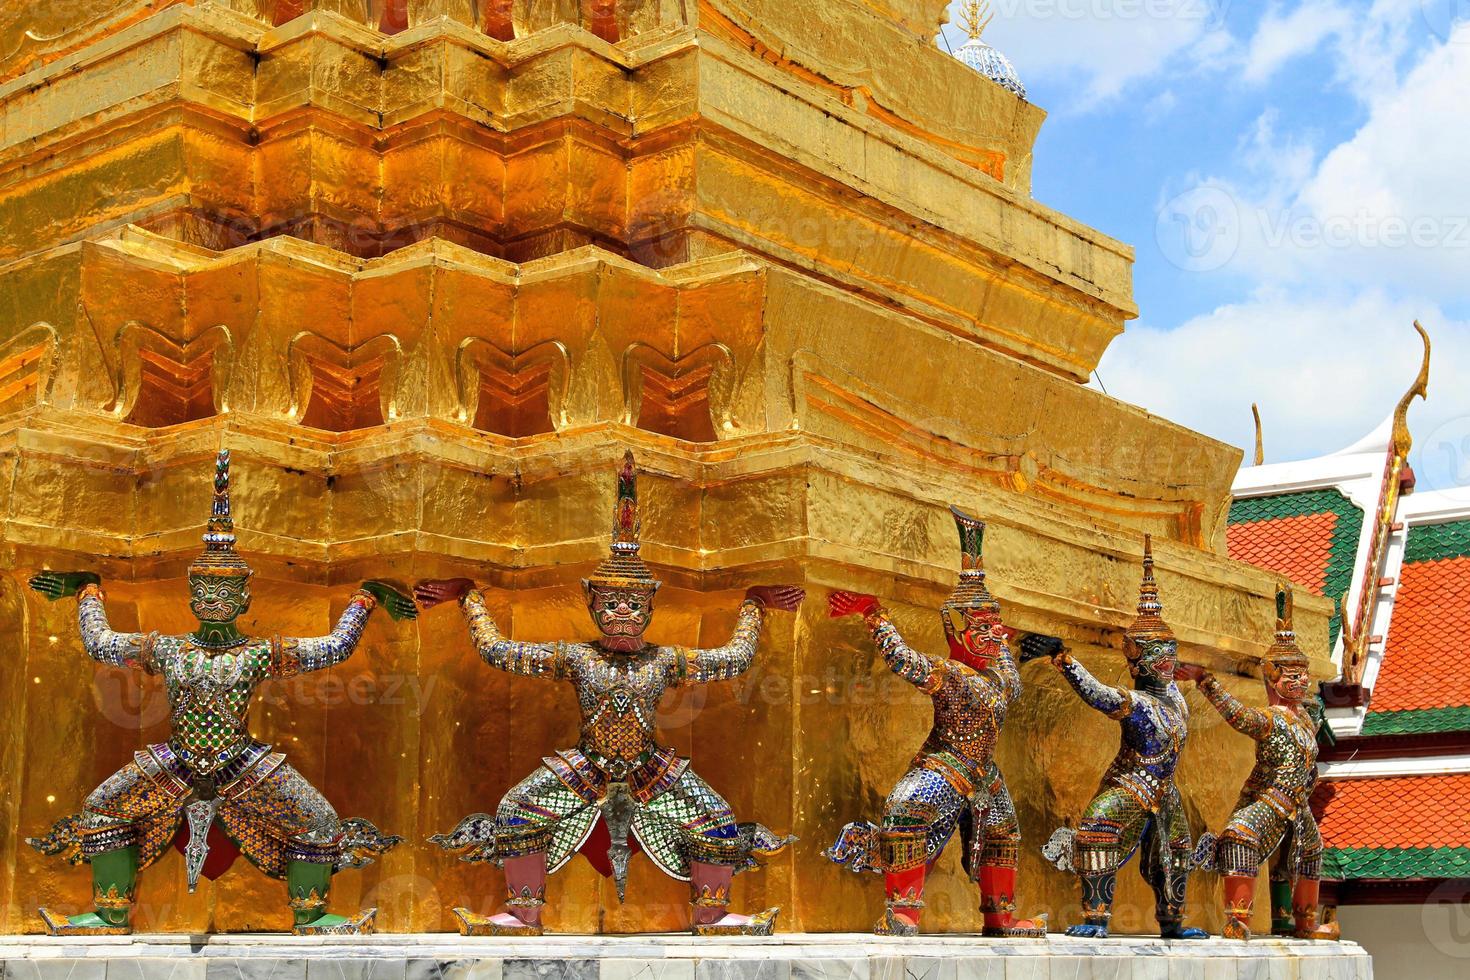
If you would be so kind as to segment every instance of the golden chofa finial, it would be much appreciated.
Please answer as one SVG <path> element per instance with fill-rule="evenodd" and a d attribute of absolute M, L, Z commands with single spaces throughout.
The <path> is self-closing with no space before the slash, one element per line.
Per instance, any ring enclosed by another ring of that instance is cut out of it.
<path fill-rule="evenodd" d="M 989 10 L 989 0 L 964 0 L 962 7 L 962 16 L 964 20 L 964 27 L 970 39 L 979 39 L 995 14 Z"/>
<path fill-rule="evenodd" d="M 1261 418 L 1257 404 L 1253 403 L 1251 407 L 1254 420 L 1255 435 L 1254 466 L 1264 465 L 1263 435 Z"/>
<path fill-rule="evenodd" d="M 1394 452 L 1398 457 L 1406 459 L 1412 444 L 1412 438 L 1407 425 L 1407 412 L 1413 397 L 1427 398 L 1427 387 L 1430 366 L 1431 346 L 1429 334 L 1416 319 L 1412 325 L 1420 336 L 1423 346 L 1422 364 L 1416 380 L 1397 405 L 1394 414 L 1392 436 Z"/>

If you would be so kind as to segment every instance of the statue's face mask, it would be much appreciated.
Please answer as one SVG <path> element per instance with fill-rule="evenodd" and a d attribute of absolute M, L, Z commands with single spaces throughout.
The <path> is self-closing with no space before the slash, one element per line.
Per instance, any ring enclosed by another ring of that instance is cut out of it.
<path fill-rule="evenodd" d="M 1173 681 L 1177 657 L 1177 640 L 1164 638 L 1147 638 L 1139 640 L 1129 639 L 1127 653 L 1131 675 L 1136 679 L 1150 680 L 1164 686 Z"/>
<path fill-rule="evenodd" d="M 653 614 L 653 601 L 656 588 L 636 587 L 613 587 L 587 583 L 586 592 L 589 611 L 598 629 L 605 637 L 624 640 L 641 638 L 648 626 Z"/>
<path fill-rule="evenodd" d="M 248 575 L 232 576 L 223 576 L 191 574 L 188 579 L 190 590 L 190 603 L 192 611 L 200 622 L 217 623 L 231 623 L 248 610 L 251 600 Z"/>
<path fill-rule="evenodd" d="M 1004 643 L 998 615 L 990 609 L 945 605 L 942 618 L 945 634 L 952 654 L 963 654 L 972 660 L 979 661 L 982 667 L 999 654 L 999 648 Z"/>
<path fill-rule="evenodd" d="M 1298 704 L 1304 701 L 1310 689 L 1311 682 L 1308 669 L 1305 665 L 1293 664 L 1286 664 L 1276 667 L 1267 664 L 1265 672 L 1266 680 L 1282 701 L 1293 704 Z"/>

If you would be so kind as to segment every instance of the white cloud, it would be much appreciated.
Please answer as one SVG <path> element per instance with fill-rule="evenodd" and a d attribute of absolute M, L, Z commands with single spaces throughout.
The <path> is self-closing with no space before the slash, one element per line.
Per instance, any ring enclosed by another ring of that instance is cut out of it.
<path fill-rule="evenodd" d="M 1097 371 L 1110 394 L 1244 449 L 1254 445 L 1250 403 L 1260 403 L 1268 462 L 1304 458 L 1340 449 L 1373 430 L 1392 410 L 1417 373 L 1420 347 L 1410 323 L 1418 317 L 1435 342 L 1429 399 L 1412 409 L 1409 420 L 1419 446 L 1430 447 L 1445 442 L 1444 432 L 1470 432 L 1470 398 L 1460 380 L 1470 376 L 1470 322 L 1450 322 L 1431 301 L 1393 301 L 1377 290 L 1339 297 L 1297 298 L 1278 290 L 1264 290 L 1247 301 L 1226 305 L 1169 330 L 1134 324 L 1110 348 Z"/>
<path fill-rule="evenodd" d="M 1246 51 L 1242 75 L 1245 81 L 1256 84 L 1266 81 L 1281 67 L 1293 58 L 1315 51 L 1327 38 L 1344 33 L 1353 23 L 1353 16 L 1333 0 L 1315 0 L 1303 4 L 1286 13 L 1274 5 L 1261 19 Z"/>
<path fill-rule="evenodd" d="M 1367 118 L 1351 137 L 1321 155 L 1300 134 L 1278 132 L 1278 116 L 1268 108 L 1241 141 L 1235 174 L 1189 178 L 1164 195 L 1159 241 L 1165 257 L 1193 271 L 1235 274 L 1250 282 L 1313 286 L 1323 282 L 1366 282 L 1403 293 L 1442 297 L 1445 304 L 1463 303 L 1470 262 L 1470 108 L 1470 24 L 1461 24 L 1449 42 L 1431 46 L 1398 84 L 1379 93 L 1369 106 Z M 1207 248 L 1207 261 L 1180 259 Z M 1209 223 L 1198 221 L 1197 208 L 1208 208 Z M 1172 241 L 1170 236 L 1194 235 L 1194 241 Z"/>

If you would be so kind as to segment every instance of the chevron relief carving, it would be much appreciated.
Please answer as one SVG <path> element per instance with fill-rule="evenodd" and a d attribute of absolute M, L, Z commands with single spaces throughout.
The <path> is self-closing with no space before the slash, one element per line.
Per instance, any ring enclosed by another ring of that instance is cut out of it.
<path fill-rule="evenodd" d="M 476 429 L 516 438 L 559 430 L 567 424 L 565 404 L 570 364 L 570 357 L 566 345 L 549 339 L 514 355 L 481 338 L 470 337 L 463 341 L 457 351 L 456 364 L 460 420 L 472 424 Z"/>
<path fill-rule="evenodd" d="M 215 325 L 183 344 L 140 321 L 128 321 L 118 330 L 114 346 L 116 356 L 114 400 L 107 410 L 133 424 L 156 428 L 206 418 L 228 411 L 226 393 L 234 362 L 234 340 L 226 325 Z"/>
<path fill-rule="evenodd" d="M 637 342 L 627 348 L 623 357 L 624 421 L 649 431 L 695 442 L 712 442 L 733 432 L 730 409 L 735 377 L 735 357 L 728 346 L 715 342 L 704 344 L 684 354 L 672 357 L 643 342 Z"/>
<path fill-rule="evenodd" d="M 287 353 L 291 391 L 290 416 L 303 425 L 335 432 L 343 432 L 380 425 L 396 418 L 397 383 L 402 359 L 402 346 L 394 335 L 382 334 L 355 346 L 345 347 L 309 331 L 302 331 L 289 342 Z"/>
<path fill-rule="evenodd" d="M 49 402 L 51 385 L 57 356 L 58 338 L 55 328 L 45 323 L 36 323 L 0 345 L 0 414 Z"/>

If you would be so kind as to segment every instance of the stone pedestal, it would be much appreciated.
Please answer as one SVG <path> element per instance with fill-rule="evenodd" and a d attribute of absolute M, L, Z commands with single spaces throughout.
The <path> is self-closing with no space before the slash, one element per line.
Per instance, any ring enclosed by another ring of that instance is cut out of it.
<path fill-rule="evenodd" d="M 686 935 L 594 936 L 549 936 L 532 939 L 467 939 L 449 934 L 314 938 L 253 934 L 208 936 L 159 935 L 79 940 L 45 937 L 16 937 L 0 940 L 0 959 L 6 980 L 1018 980 L 1096 980 L 1131 977 L 1159 980 L 1259 980 L 1289 977 L 1295 980 L 1372 980 L 1372 962 L 1363 948 L 1352 942 L 1318 943 L 1290 940 L 1171 942 L 1145 938 L 1082 940 L 1056 935 L 1032 942 L 989 940 L 970 935 L 939 935 L 900 940 L 861 934 L 782 934 L 771 938 L 701 939 Z"/>

